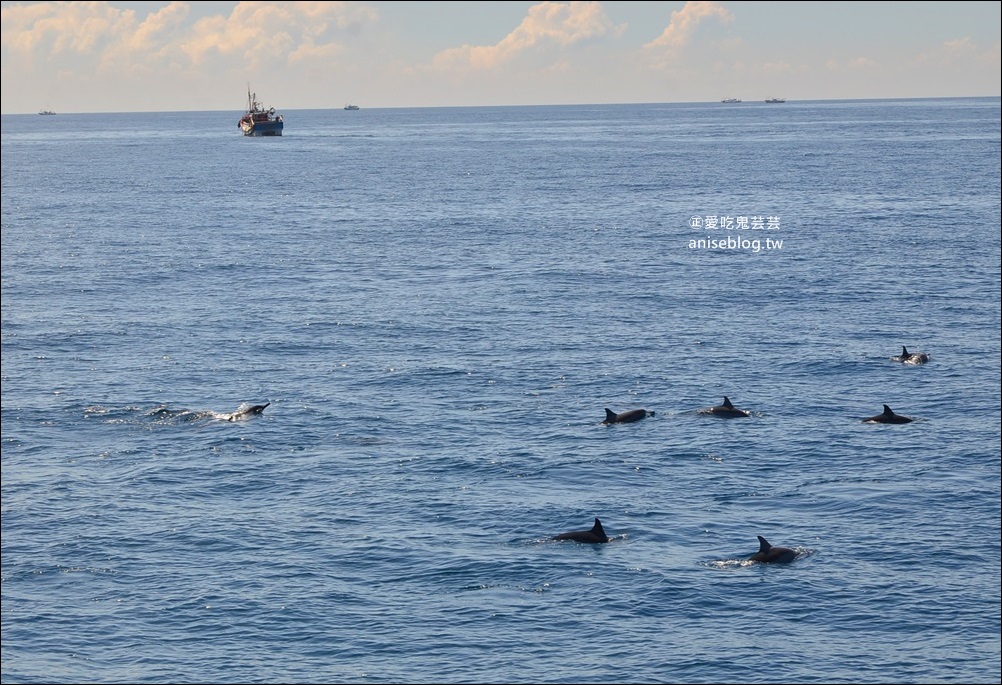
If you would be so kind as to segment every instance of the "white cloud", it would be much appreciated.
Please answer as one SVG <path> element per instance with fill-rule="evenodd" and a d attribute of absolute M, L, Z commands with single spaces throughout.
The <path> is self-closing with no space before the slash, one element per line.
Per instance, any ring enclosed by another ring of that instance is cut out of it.
<path fill-rule="evenodd" d="M 121 11 L 112 7 L 106 2 L 72 2 L 62 3 L 49 2 L 30 5 L 12 5 L 2 9 L 2 33 L 0 37 L 0 45 L 5 51 L 16 52 L 33 59 L 43 59 L 67 53 L 90 54 L 104 46 L 116 36 L 127 34 L 135 30 L 136 24 L 135 13 L 130 10 Z"/>
<path fill-rule="evenodd" d="M 717 19 L 724 22 L 733 21 L 734 17 L 728 10 L 715 1 L 691 0 L 685 4 L 681 10 L 672 12 L 669 24 L 656 39 L 644 45 L 645 49 L 665 60 L 676 57 L 679 53 L 689 42 L 698 25 L 708 19 Z"/>
<path fill-rule="evenodd" d="M 358 33 L 366 24 L 378 21 L 378 12 L 369 6 L 343 2 L 239 2 L 228 17 L 218 15 L 205 18 L 192 25 L 186 24 L 191 6 L 185 2 L 172 2 L 140 22 L 134 11 L 117 9 L 107 2 L 53 2 L 5 6 L 2 11 L 2 49 L 35 63 L 70 54 L 91 58 L 104 69 L 128 72 L 140 65 L 148 66 L 168 60 L 175 65 L 198 68 L 210 54 L 228 59 L 234 64 L 260 64 L 261 60 L 296 61 L 310 55 L 326 58 L 339 52 L 338 40 L 344 34 Z M 92 69 L 94 61 L 79 66 Z M 62 68 L 72 68 L 63 62 Z"/>
<path fill-rule="evenodd" d="M 970 36 L 946 41 L 932 49 L 917 55 L 911 59 L 907 67 L 910 71 L 926 79 L 933 78 L 941 78 L 948 74 L 955 74 L 951 82 L 956 85 L 969 84 L 969 92 L 991 92 L 994 87 L 996 91 L 1000 78 L 1000 44 L 998 40 L 985 48 L 980 47 Z"/>
<path fill-rule="evenodd" d="M 969 37 L 946 41 L 929 51 L 916 56 L 915 63 L 924 66 L 945 67 L 975 57 L 979 51 L 973 40 Z"/>
<path fill-rule="evenodd" d="M 510 61 L 518 55 L 536 48 L 551 47 L 566 48 L 580 42 L 622 33 L 623 27 L 616 27 L 605 13 L 600 2 L 552 2 L 548 1 L 532 6 L 519 26 L 495 45 L 483 46 L 466 45 L 446 50 L 433 57 L 434 67 L 446 69 L 463 68 L 484 69 L 494 69 Z"/>

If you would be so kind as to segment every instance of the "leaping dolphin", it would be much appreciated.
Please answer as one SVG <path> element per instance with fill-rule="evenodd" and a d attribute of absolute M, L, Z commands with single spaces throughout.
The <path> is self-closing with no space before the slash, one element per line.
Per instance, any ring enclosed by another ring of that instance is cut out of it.
<path fill-rule="evenodd" d="M 758 538 L 760 545 L 759 551 L 752 555 L 748 560 L 765 563 L 790 563 L 796 558 L 797 552 L 793 549 L 787 547 L 773 546 L 763 537 L 759 535 Z"/>
<path fill-rule="evenodd" d="M 594 526 L 588 530 L 570 531 L 553 536 L 552 540 L 571 540 L 584 543 L 607 543 L 610 539 L 606 534 L 599 519 L 596 517 L 594 521 Z"/>
<path fill-rule="evenodd" d="M 625 423 L 638 421 L 649 416 L 654 416 L 656 412 L 643 409 L 635 409 L 617 413 L 606 407 L 606 417 L 602 424 Z"/>
<path fill-rule="evenodd" d="M 910 365 L 918 365 L 923 364 L 929 361 L 929 355 L 923 352 L 909 352 L 906 346 L 902 346 L 902 351 L 901 355 L 892 357 L 893 360 Z"/>
<path fill-rule="evenodd" d="M 869 417 L 862 420 L 865 423 L 879 423 L 902 424 L 912 422 L 912 418 L 895 413 L 888 405 L 884 404 L 882 414 Z"/>
<path fill-rule="evenodd" d="M 741 409 L 735 408 L 727 396 L 724 396 L 723 404 L 699 410 L 700 413 L 726 418 L 746 417 L 750 417 L 750 412 Z"/>
<path fill-rule="evenodd" d="M 228 416 L 227 421 L 238 421 L 243 420 L 252 415 L 261 414 L 270 404 L 270 402 L 262 405 L 257 405 L 243 406 Z"/>

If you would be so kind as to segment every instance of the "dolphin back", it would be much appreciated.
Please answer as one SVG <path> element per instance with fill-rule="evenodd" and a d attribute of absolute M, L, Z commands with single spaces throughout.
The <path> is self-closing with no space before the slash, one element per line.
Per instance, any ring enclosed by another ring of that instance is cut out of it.
<path fill-rule="evenodd" d="M 759 551 L 750 557 L 750 560 L 765 563 L 778 563 L 783 564 L 792 562 L 797 557 L 797 552 L 793 549 L 785 547 L 778 547 L 772 546 L 763 536 L 757 536 L 760 546 Z"/>
<path fill-rule="evenodd" d="M 552 540 L 571 540 L 584 543 L 604 543 L 610 541 L 605 532 L 599 519 L 596 517 L 592 528 L 588 530 L 571 531 L 553 536 Z"/>

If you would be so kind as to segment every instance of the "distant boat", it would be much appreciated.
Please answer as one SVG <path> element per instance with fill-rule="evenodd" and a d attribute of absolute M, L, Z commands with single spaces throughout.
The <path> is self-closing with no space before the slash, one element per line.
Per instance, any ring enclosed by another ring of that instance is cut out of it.
<path fill-rule="evenodd" d="M 238 126 L 243 132 L 245 136 L 281 136 L 284 128 L 284 118 L 282 114 L 277 114 L 274 107 L 266 110 L 256 98 L 256 93 L 252 93 L 248 85 L 248 97 L 247 112 L 238 120 Z"/>
<path fill-rule="evenodd" d="M 351 111 L 355 111 L 360 109 L 358 105 L 352 104 L 347 104 L 344 106 L 344 110 Z"/>
<path fill-rule="evenodd" d="M 766 103 L 785 103 L 787 99 L 783 98 L 779 98 L 771 97 L 765 100 Z"/>
<path fill-rule="evenodd" d="M 42 110 L 37 114 L 42 115 L 55 115 L 56 113 L 55 111 L 47 110 Z"/>
<path fill-rule="evenodd" d="M 725 98 L 720 101 L 723 103 L 741 103 L 742 101 L 741 99 L 737 98 Z"/>

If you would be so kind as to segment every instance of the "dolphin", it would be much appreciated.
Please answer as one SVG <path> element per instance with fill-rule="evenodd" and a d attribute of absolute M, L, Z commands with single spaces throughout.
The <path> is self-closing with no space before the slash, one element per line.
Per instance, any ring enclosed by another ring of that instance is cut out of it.
<path fill-rule="evenodd" d="M 700 410 L 700 413 L 726 418 L 749 417 L 751 412 L 735 408 L 727 396 L 725 396 L 722 404 L 704 409 Z"/>
<path fill-rule="evenodd" d="M 270 404 L 270 402 L 262 405 L 252 405 L 244 407 L 243 406 L 228 416 L 227 421 L 240 421 L 252 415 L 261 414 Z"/>
<path fill-rule="evenodd" d="M 892 357 L 893 360 L 910 365 L 918 365 L 923 364 L 929 361 L 929 355 L 923 352 L 909 352 L 906 346 L 902 346 L 902 351 L 901 355 Z"/>
<path fill-rule="evenodd" d="M 606 534 L 599 519 L 596 517 L 594 521 L 594 526 L 589 530 L 584 530 L 565 532 L 552 537 L 552 540 L 571 540 L 584 543 L 607 543 L 610 539 Z"/>
<path fill-rule="evenodd" d="M 763 537 L 759 535 L 758 538 L 760 545 L 759 551 L 752 555 L 748 560 L 765 563 L 790 563 L 796 558 L 797 552 L 793 549 L 787 547 L 773 546 Z"/>
<path fill-rule="evenodd" d="M 656 412 L 643 409 L 635 409 L 617 413 L 607 408 L 605 408 L 606 417 L 602 424 L 625 423 L 638 421 L 649 416 L 654 416 Z"/>
<path fill-rule="evenodd" d="M 894 413 L 892 409 L 888 405 L 884 404 L 882 413 L 878 415 L 873 416 L 863 419 L 863 422 L 868 423 L 887 423 L 900 424 L 912 422 L 912 418 Z"/>

